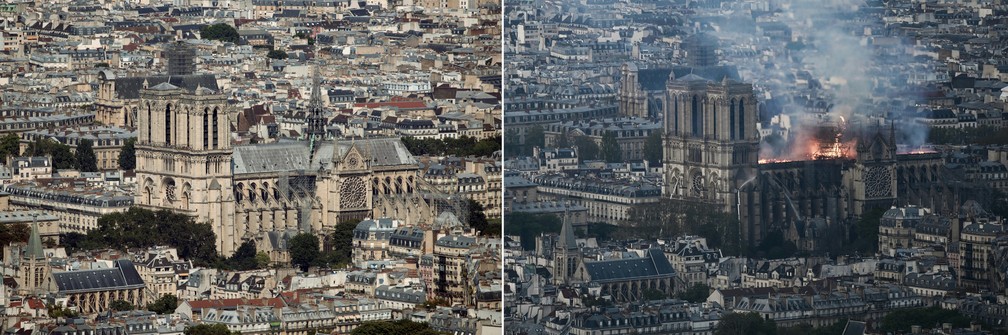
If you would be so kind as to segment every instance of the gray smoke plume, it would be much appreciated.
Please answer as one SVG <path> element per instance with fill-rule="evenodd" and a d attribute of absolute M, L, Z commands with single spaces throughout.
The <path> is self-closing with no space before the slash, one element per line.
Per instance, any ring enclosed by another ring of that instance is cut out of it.
<path fill-rule="evenodd" d="M 913 147 L 925 144 L 928 128 L 911 121 L 907 114 L 915 112 L 920 95 L 914 85 L 908 84 L 905 73 L 912 69 L 916 70 L 933 68 L 933 64 L 918 64 L 922 61 L 912 56 L 913 45 L 888 32 L 881 16 L 885 8 L 872 8 L 863 1 L 851 0 L 785 0 L 768 5 L 755 20 L 747 8 L 734 8 L 723 21 L 711 24 L 714 34 L 722 40 L 723 54 L 726 61 L 737 65 L 744 79 L 753 83 L 762 101 L 763 124 L 768 126 L 771 115 L 786 114 L 791 120 L 789 141 L 783 149 L 780 143 L 764 143 L 760 158 L 799 159 L 810 154 L 807 142 L 811 139 L 821 140 L 823 129 L 859 129 L 879 127 L 889 128 L 889 123 L 894 121 L 898 142 Z M 783 25 L 791 31 L 791 41 L 777 33 Z"/>

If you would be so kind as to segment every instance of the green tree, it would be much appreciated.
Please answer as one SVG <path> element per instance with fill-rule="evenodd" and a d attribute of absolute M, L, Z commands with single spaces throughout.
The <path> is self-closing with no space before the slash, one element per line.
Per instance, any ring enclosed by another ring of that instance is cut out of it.
<path fill-rule="evenodd" d="M 771 320 L 765 320 L 757 313 L 752 312 L 743 314 L 737 313 L 730 313 L 722 316 L 717 328 L 715 335 L 777 335 L 777 329 L 775 321 Z"/>
<path fill-rule="evenodd" d="M 343 221 L 336 225 L 334 232 L 330 235 L 331 241 L 331 247 L 327 253 L 328 265 L 333 265 L 341 267 L 351 263 L 352 259 L 353 245 L 353 231 L 356 227 L 358 223 L 354 221 Z"/>
<path fill-rule="evenodd" d="M 620 230 L 619 226 L 602 222 L 589 222 L 584 233 L 578 230 L 574 233 L 579 237 L 584 238 L 595 238 L 601 241 L 612 239 L 615 233 Z"/>
<path fill-rule="evenodd" d="M 468 217 L 468 222 L 471 228 L 474 228 L 480 235 L 495 236 L 499 235 L 499 231 L 493 227 L 490 227 L 489 222 L 484 212 L 483 206 L 479 203 L 471 199 L 467 199 Z"/>
<path fill-rule="evenodd" d="M 510 235 L 518 235 L 523 249 L 532 251 L 535 247 L 535 238 L 543 233 L 559 233 L 561 229 L 561 222 L 560 218 L 552 214 L 535 214 L 520 212 L 512 212 L 504 215 L 504 226 L 505 234 Z"/>
<path fill-rule="evenodd" d="M 0 158 L 4 158 L 8 156 L 20 156 L 20 138 L 15 134 L 11 133 L 4 136 L 0 139 L 0 154 L 3 154 Z"/>
<path fill-rule="evenodd" d="M 853 252 L 870 255 L 875 253 L 878 249 L 878 232 L 881 218 L 887 209 L 882 207 L 867 210 L 857 222 L 853 230 L 854 235 L 851 239 L 851 243 L 848 249 Z"/>
<path fill-rule="evenodd" d="M 145 248 L 166 244 L 176 248 L 180 257 L 193 260 L 197 266 L 206 266 L 216 263 L 218 259 L 216 251 L 216 237 L 209 224 L 195 222 L 193 217 L 187 215 L 165 210 L 153 211 L 137 207 L 133 207 L 125 212 L 110 213 L 98 218 L 97 227 L 82 238 L 65 233 L 62 244 L 70 250 L 87 250 L 97 248 Z"/>
<path fill-rule="evenodd" d="M 258 251 L 255 257 L 256 263 L 258 268 L 267 268 L 272 262 L 270 256 L 266 253 L 262 251 Z"/>
<path fill-rule="evenodd" d="M 155 312 L 159 314 L 169 314 L 174 312 L 178 305 L 178 299 L 175 295 L 171 294 L 166 295 L 162 296 L 152 303 L 148 304 L 147 309 L 151 311 Z"/>
<path fill-rule="evenodd" d="M 709 206 L 692 202 L 672 199 L 662 199 L 658 202 L 649 204 L 642 204 L 631 207 L 628 221 L 634 229 L 621 229 L 613 233 L 614 238 L 653 238 L 657 237 L 673 239 L 685 234 L 696 235 L 706 238 L 709 248 L 720 248 L 725 255 L 740 255 L 744 248 L 740 243 L 739 224 L 737 218 L 734 213 L 710 210 Z"/>
<path fill-rule="evenodd" d="M 135 308 L 131 303 L 124 300 L 114 300 L 109 304 L 109 308 L 114 311 L 130 311 L 134 309 Z"/>
<path fill-rule="evenodd" d="M 236 29 L 230 25 L 223 23 L 204 26 L 200 32 L 202 39 L 213 40 L 219 40 L 225 42 L 237 43 L 240 37 Z"/>
<path fill-rule="evenodd" d="M 251 270 L 259 268 L 259 264 L 257 258 L 257 252 L 254 240 L 249 239 L 243 242 L 231 257 L 217 267 L 232 269 L 242 271 Z"/>
<path fill-rule="evenodd" d="M 646 139 L 644 145 L 644 157 L 649 163 L 653 167 L 659 166 L 662 160 L 663 152 L 661 133 L 657 131 L 653 131 Z"/>
<path fill-rule="evenodd" d="M 795 256 L 798 250 L 796 245 L 792 241 L 786 240 L 783 234 L 780 230 L 773 230 L 765 235 L 758 248 L 761 256 L 772 259 L 786 258 Z"/>
<path fill-rule="evenodd" d="M 128 138 L 124 144 L 119 154 L 118 161 L 120 167 L 124 170 L 133 170 L 135 167 L 136 158 L 135 160 L 135 146 L 136 138 Z"/>
<path fill-rule="evenodd" d="M 272 49 L 274 50 L 270 50 L 267 54 L 267 57 L 273 59 L 284 59 L 288 58 L 288 54 L 285 51 L 277 49 Z"/>
<path fill-rule="evenodd" d="M 466 136 L 456 139 L 451 138 L 441 139 L 417 139 L 413 137 L 403 137 L 402 141 L 407 150 L 415 156 L 433 155 L 438 156 L 467 156 L 488 157 L 492 156 L 494 152 L 501 150 L 501 137 L 488 138 L 477 141 L 475 138 Z"/>
<path fill-rule="evenodd" d="M 574 145 L 577 149 L 577 154 L 581 161 L 595 160 L 599 159 L 599 146 L 589 136 L 581 135 L 574 138 Z"/>
<path fill-rule="evenodd" d="M 644 299 L 649 301 L 652 300 L 660 300 L 669 298 L 668 294 L 656 289 L 649 288 L 644 290 L 642 294 Z"/>
<path fill-rule="evenodd" d="M 842 334 L 847 324 L 847 320 L 845 319 L 824 327 L 814 328 L 809 324 L 801 324 L 796 326 L 786 327 L 782 327 L 778 329 L 778 335 L 831 335 Z"/>
<path fill-rule="evenodd" d="M 318 258 L 320 253 L 319 248 L 319 241 L 317 237 L 309 233 L 301 233 L 291 238 L 288 244 L 288 248 L 291 258 L 291 262 L 295 265 L 300 267 L 302 271 L 307 271 L 309 266 Z"/>
<path fill-rule="evenodd" d="M 49 317 L 54 318 L 61 318 L 59 317 L 68 318 L 74 318 L 79 316 L 79 313 L 76 312 L 64 307 L 58 305 L 52 304 L 47 308 Z"/>
<path fill-rule="evenodd" d="M 97 159 L 93 147 L 93 142 L 88 139 L 83 139 L 78 143 L 75 156 L 76 160 L 76 166 L 79 171 L 86 172 L 95 172 L 98 170 L 97 163 Z"/>
<path fill-rule="evenodd" d="M 51 156 L 53 167 L 59 170 L 66 169 L 73 169 L 77 164 L 75 156 L 71 152 L 69 146 L 46 138 L 38 138 L 28 146 L 25 152 L 32 156 Z"/>
<path fill-rule="evenodd" d="M 52 157 L 52 164 L 54 168 L 61 170 L 74 168 L 77 164 L 76 158 L 67 145 L 60 143 L 55 143 L 50 146 L 51 150 L 49 153 Z"/>
<path fill-rule="evenodd" d="M 520 142 L 520 138 L 519 133 L 517 129 L 509 128 L 511 129 L 505 129 L 504 144 L 504 155 L 508 158 L 512 158 L 527 155 L 525 151 L 524 145 Z"/>
<path fill-rule="evenodd" d="M 350 333 L 352 335 L 375 335 L 398 334 L 436 335 L 440 334 L 432 329 L 425 323 L 419 323 L 408 320 L 397 320 L 395 321 L 374 321 L 364 322 Z"/>
<path fill-rule="evenodd" d="M 677 298 L 688 301 L 692 303 L 698 303 L 706 301 L 710 295 L 711 289 L 708 285 L 697 283 L 687 289 L 679 294 Z"/>
<path fill-rule="evenodd" d="M 893 311 L 888 314 L 882 319 L 879 329 L 887 333 L 905 333 L 911 331 L 911 326 L 918 325 L 924 327 L 931 327 L 935 325 L 940 325 L 944 323 L 951 323 L 954 328 L 964 327 L 968 327 L 970 323 L 970 319 L 959 312 L 955 310 L 948 310 L 936 306 L 931 307 L 911 309 L 905 309 Z"/>
<path fill-rule="evenodd" d="M 602 137 L 602 141 L 600 150 L 602 151 L 603 158 L 606 162 L 615 163 L 623 162 L 622 150 L 617 141 L 616 133 L 612 131 L 606 131 Z"/>
<path fill-rule="evenodd" d="M 240 335 L 241 333 L 237 331 L 232 332 L 228 329 L 226 325 L 217 323 L 219 324 L 200 324 L 192 326 L 185 328 L 184 333 L 186 335 Z"/>
<path fill-rule="evenodd" d="M 0 244 L 5 246 L 17 242 L 27 242 L 30 234 L 30 229 L 28 225 L 24 223 L 14 223 L 12 224 L 4 224 L 0 225 Z"/>
<path fill-rule="evenodd" d="M 539 125 L 535 125 L 526 130 L 525 139 L 525 146 L 527 152 L 531 152 L 533 147 L 538 147 L 543 148 L 545 145 L 545 135 L 543 127 Z"/>
<path fill-rule="evenodd" d="M 560 148 L 567 148 L 571 147 L 570 141 L 568 135 L 564 133 L 559 133 L 555 141 L 555 147 Z"/>

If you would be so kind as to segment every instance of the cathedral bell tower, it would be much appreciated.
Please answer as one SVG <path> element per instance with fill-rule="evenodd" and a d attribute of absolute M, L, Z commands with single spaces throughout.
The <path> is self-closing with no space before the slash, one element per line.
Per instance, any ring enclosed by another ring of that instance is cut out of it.
<path fill-rule="evenodd" d="M 141 90 L 141 109 L 138 114 L 138 138 L 136 144 L 136 169 L 138 185 L 136 205 L 151 209 L 167 209 L 194 216 L 198 222 L 210 224 L 217 237 L 217 250 L 227 257 L 237 249 L 234 222 L 234 197 L 232 185 L 230 126 L 229 116 L 231 108 L 225 96 L 204 87 L 199 87 L 191 91 L 177 87 L 168 82 L 163 82 L 152 87 Z"/>
<path fill-rule="evenodd" d="M 665 171 L 664 196 L 720 204 L 725 212 L 735 211 L 737 189 L 747 180 L 755 175 L 759 148 L 759 140 L 756 128 L 757 118 L 756 105 L 751 84 L 737 82 L 726 77 L 719 82 L 692 74 L 679 78 L 670 78 L 667 87 L 667 102 L 664 120 L 663 162 Z"/>

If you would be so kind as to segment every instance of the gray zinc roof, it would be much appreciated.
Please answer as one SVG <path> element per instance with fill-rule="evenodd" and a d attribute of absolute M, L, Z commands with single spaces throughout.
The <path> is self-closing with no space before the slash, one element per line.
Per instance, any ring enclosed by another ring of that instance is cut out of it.
<path fill-rule="evenodd" d="M 584 261 L 585 267 L 592 281 L 605 282 L 629 280 L 637 278 L 661 276 L 674 274 L 674 270 L 662 252 L 656 249 L 648 250 L 646 257 L 626 259 L 595 261 Z"/>
<path fill-rule="evenodd" d="M 115 261 L 115 267 L 106 269 L 102 269 L 78 271 L 58 272 L 53 273 L 52 276 L 60 293 L 77 293 L 127 289 L 134 288 L 143 287 L 144 283 L 131 261 L 119 259 Z"/>

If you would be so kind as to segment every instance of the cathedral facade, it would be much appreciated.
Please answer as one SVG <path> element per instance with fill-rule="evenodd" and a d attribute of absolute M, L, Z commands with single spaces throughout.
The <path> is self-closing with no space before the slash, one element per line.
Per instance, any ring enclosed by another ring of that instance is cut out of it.
<path fill-rule="evenodd" d="M 217 250 L 225 256 L 231 255 L 244 241 L 264 238 L 270 232 L 294 231 L 327 234 L 341 221 L 385 217 L 397 218 L 409 224 L 424 224 L 433 219 L 436 206 L 416 191 L 419 170 L 417 162 L 398 138 L 372 138 L 352 140 L 333 140 L 321 135 L 311 137 L 309 141 L 284 141 L 263 145 L 232 146 L 230 140 L 230 121 L 237 112 L 220 93 L 204 87 L 189 90 L 165 82 L 141 90 L 140 111 L 137 115 L 138 140 L 136 144 L 138 190 L 135 204 L 152 209 L 167 209 L 188 214 L 210 225 L 217 236 Z"/>

